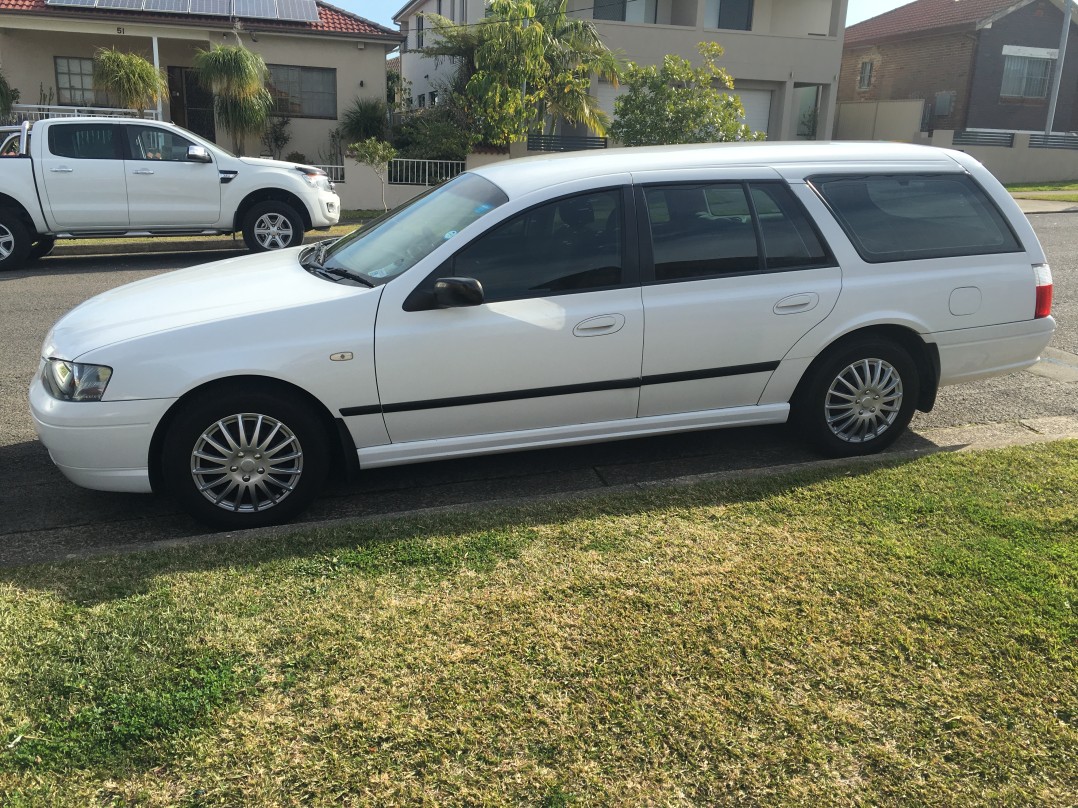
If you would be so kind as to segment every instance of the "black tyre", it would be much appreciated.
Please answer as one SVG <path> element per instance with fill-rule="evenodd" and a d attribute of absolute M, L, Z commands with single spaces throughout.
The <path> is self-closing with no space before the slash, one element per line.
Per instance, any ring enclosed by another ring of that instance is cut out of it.
<path fill-rule="evenodd" d="M 255 205 L 247 211 L 243 223 L 243 237 L 246 245 L 250 251 L 255 252 L 284 249 L 302 244 L 304 232 L 303 218 L 288 204 L 278 201 L 267 201 Z"/>
<path fill-rule="evenodd" d="M 0 208 L 0 271 L 12 270 L 21 267 L 26 259 L 31 247 L 31 240 L 30 235 L 18 212 L 9 208 Z"/>
<path fill-rule="evenodd" d="M 828 455 L 843 457 L 871 454 L 883 450 L 899 437 L 911 420 L 919 393 L 919 378 L 914 361 L 903 347 L 886 339 L 872 337 L 837 345 L 813 367 L 794 397 L 791 422 L 804 438 Z"/>
<path fill-rule="evenodd" d="M 47 256 L 52 252 L 55 246 L 56 239 L 52 237 L 42 237 L 35 241 L 28 252 L 26 261 L 33 261 Z"/>
<path fill-rule="evenodd" d="M 195 519 L 218 528 L 241 529 L 284 523 L 300 513 L 322 489 L 331 459 L 325 429 L 311 408 L 298 399 L 265 390 L 236 391 L 199 398 L 185 408 L 170 426 L 162 447 L 162 475 L 167 490 Z"/>

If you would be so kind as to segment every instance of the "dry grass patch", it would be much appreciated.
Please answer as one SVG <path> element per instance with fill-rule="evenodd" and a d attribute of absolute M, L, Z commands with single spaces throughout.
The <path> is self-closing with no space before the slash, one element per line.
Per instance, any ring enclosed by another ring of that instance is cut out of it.
<path fill-rule="evenodd" d="M 1074 442 L 982 454 L 940 456 L 860 473 L 822 473 L 532 506 L 507 511 L 399 521 L 298 534 L 288 539 L 8 572 L 0 580 L 0 631 L 17 640 L 0 648 L 0 803 L 61 805 L 576 804 L 1072 804 L 1078 779 L 1078 623 L 1076 616 L 1078 444 Z"/>

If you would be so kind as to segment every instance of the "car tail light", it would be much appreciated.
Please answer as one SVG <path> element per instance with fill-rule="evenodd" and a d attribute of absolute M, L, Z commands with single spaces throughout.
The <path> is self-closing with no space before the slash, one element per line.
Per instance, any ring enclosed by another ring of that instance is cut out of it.
<path fill-rule="evenodd" d="M 1052 294 L 1052 277 L 1050 268 L 1048 264 L 1038 264 L 1033 266 L 1036 288 L 1035 308 L 1034 319 L 1047 317 L 1051 314 Z"/>

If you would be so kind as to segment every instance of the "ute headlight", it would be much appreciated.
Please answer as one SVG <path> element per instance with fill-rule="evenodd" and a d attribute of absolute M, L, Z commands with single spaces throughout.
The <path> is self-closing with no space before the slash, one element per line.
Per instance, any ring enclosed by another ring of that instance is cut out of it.
<path fill-rule="evenodd" d="M 106 366 L 78 363 L 52 358 L 45 360 L 41 375 L 46 389 L 54 398 L 67 401 L 97 401 L 102 398 L 112 373 L 112 369 Z"/>
<path fill-rule="evenodd" d="M 333 191 L 333 184 L 330 180 L 326 172 L 320 169 L 315 169 L 311 167 L 301 167 L 300 170 L 305 181 L 312 187 L 320 190 L 329 191 Z"/>

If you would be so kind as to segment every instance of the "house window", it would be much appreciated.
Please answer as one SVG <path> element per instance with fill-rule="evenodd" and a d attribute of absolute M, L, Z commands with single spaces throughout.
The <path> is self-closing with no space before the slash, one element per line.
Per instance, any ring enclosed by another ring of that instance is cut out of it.
<path fill-rule="evenodd" d="M 424 17 L 421 15 L 416 15 L 416 47 L 420 49 L 424 47 Z"/>
<path fill-rule="evenodd" d="M 1005 55 L 1001 97 L 1010 97 L 1044 99 L 1047 95 L 1053 60 L 1049 59 L 1010 55 Z"/>
<path fill-rule="evenodd" d="M 626 0 L 595 0 L 593 11 L 593 19 L 619 21 L 625 21 L 626 17 Z"/>
<path fill-rule="evenodd" d="M 858 85 L 858 89 L 867 89 L 871 88 L 874 63 L 866 60 L 860 63 L 860 71 Z"/>
<path fill-rule="evenodd" d="M 429 91 L 429 106 L 434 107 L 437 102 L 437 91 Z"/>
<path fill-rule="evenodd" d="M 753 0 L 719 0 L 718 9 L 718 18 L 717 27 L 720 29 L 752 31 Z"/>
<path fill-rule="evenodd" d="M 110 105 L 107 94 L 93 90 L 93 60 L 89 58 L 54 57 L 56 75 L 58 104 L 69 106 L 93 106 L 106 107 Z"/>
<path fill-rule="evenodd" d="M 317 68 L 269 64 L 270 78 L 267 88 L 273 99 L 273 113 L 291 117 L 337 119 L 336 70 L 331 68 Z"/>
<path fill-rule="evenodd" d="M 426 95 L 421 93 L 417 96 L 418 108 L 426 108 Z"/>

